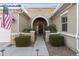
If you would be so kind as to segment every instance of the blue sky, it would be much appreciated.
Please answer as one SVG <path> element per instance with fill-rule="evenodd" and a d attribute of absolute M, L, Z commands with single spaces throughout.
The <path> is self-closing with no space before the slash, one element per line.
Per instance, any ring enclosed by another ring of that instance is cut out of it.
<path fill-rule="evenodd" d="M 24 6 L 51 6 L 55 7 L 59 4 L 55 3 L 26 3 L 28 4 L 25 3 L 21 5 Z"/>
<path fill-rule="evenodd" d="M 60 3 L 20 3 L 18 4 L 21 4 L 21 6 L 28 6 L 37 7 L 41 6 L 50 7 L 57 7 L 55 6 L 62 4 Z M 17 5 L 18 3 L 10 3 L 6 3 L 12 5 Z"/>

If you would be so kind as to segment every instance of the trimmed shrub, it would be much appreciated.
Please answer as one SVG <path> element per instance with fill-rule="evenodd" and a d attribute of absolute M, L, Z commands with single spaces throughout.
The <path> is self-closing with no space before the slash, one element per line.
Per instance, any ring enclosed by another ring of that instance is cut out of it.
<path fill-rule="evenodd" d="M 16 47 L 25 47 L 30 45 L 31 43 L 31 36 L 26 36 L 20 35 L 20 36 L 15 38 Z"/>
<path fill-rule="evenodd" d="M 56 25 L 53 24 L 48 26 L 44 29 L 47 30 L 48 30 L 52 33 L 56 33 L 57 32 Z"/>
<path fill-rule="evenodd" d="M 30 32 L 30 28 L 25 28 L 25 30 L 24 28 L 22 32 L 29 33 Z"/>
<path fill-rule="evenodd" d="M 35 29 L 29 28 L 25 28 L 25 30 L 24 28 L 22 32 L 29 33 L 31 31 L 35 31 Z"/>
<path fill-rule="evenodd" d="M 55 35 L 50 35 L 49 38 L 49 43 L 53 46 L 64 46 L 65 45 L 64 41 L 64 37 L 58 34 L 53 34 Z"/>

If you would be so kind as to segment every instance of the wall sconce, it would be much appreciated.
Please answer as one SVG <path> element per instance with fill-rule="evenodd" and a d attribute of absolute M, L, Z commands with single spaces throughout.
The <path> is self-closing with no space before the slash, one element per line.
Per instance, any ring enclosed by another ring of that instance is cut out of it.
<path fill-rule="evenodd" d="M 12 17 L 12 23 L 16 22 L 15 21 L 14 17 L 13 19 Z"/>

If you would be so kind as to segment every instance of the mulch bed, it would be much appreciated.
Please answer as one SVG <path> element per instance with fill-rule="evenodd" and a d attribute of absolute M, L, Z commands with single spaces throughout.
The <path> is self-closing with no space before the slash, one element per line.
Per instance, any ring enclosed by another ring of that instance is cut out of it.
<path fill-rule="evenodd" d="M 47 48 L 49 53 L 49 56 L 76 56 L 76 53 L 74 52 L 70 49 L 65 46 L 61 47 L 54 47 L 52 46 L 48 43 L 46 43 Z"/>

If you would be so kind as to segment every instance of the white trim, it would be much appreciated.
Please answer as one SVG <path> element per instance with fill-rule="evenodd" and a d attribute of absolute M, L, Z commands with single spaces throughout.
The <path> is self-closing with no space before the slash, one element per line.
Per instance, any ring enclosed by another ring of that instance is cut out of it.
<path fill-rule="evenodd" d="M 78 15 L 79 11 L 78 8 L 79 4 L 77 4 L 77 8 L 76 12 L 77 14 L 76 25 L 77 26 L 76 29 L 76 36 L 77 42 L 76 40 L 77 44 L 76 43 L 77 47 L 78 53 L 79 51 L 78 45 L 79 47 L 78 43 L 79 43 L 78 41 L 79 37 L 78 39 L 79 35 L 78 37 L 79 31 L 79 27 L 78 29 L 79 25 L 79 17 L 78 19 L 79 13 Z"/>
<path fill-rule="evenodd" d="M 62 5 L 61 6 L 56 8 L 53 13 L 51 17 L 53 17 L 53 16 L 60 8 L 64 6 L 64 4 Z M 65 10 L 66 10 L 72 6 L 72 2 L 69 6 L 64 9 Z M 65 11 L 60 11 L 58 14 L 62 13 L 63 12 Z"/>
<path fill-rule="evenodd" d="M 28 12 L 24 7 L 20 7 L 23 11 L 24 12 L 25 12 L 26 16 L 27 14 L 29 18 L 30 16 Z"/>
<path fill-rule="evenodd" d="M 47 24 L 47 26 L 49 26 L 49 22 L 47 18 L 43 16 L 37 16 L 35 17 L 34 17 L 31 23 L 31 28 L 33 28 L 33 23 L 36 19 L 40 17 L 46 20 Z"/>
<path fill-rule="evenodd" d="M 17 32 L 19 32 L 19 12 L 18 14 L 17 25 Z"/>
<path fill-rule="evenodd" d="M 19 31 L 19 19 L 20 21 L 19 17 L 19 13 L 18 16 L 18 33 Z"/>
<path fill-rule="evenodd" d="M 50 33 L 50 35 L 55 34 L 61 34 L 58 32 L 56 33 Z"/>
<path fill-rule="evenodd" d="M 55 8 L 57 7 L 45 6 L 24 6 L 25 8 Z M 22 7 L 23 7 L 23 6 L 22 6 Z"/>
<path fill-rule="evenodd" d="M 68 13 L 68 10 L 66 11 L 59 15 L 62 16 Z"/>
<path fill-rule="evenodd" d="M 7 7 L 10 9 L 20 9 L 20 7 Z M 3 9 L 3 7 L 0 7 L 0 9 Z"/>
<path fill-rule="evenodd" d="M 75 38 L 76 36 L 72 34 L 62 32 L 58 32 L 58 33 L 71 37 Z"/>
<path fill-rule="evenodd" d="M 73 4 L 71 3 L 69 6 L 64 9 L 62 9 L 64 10 L 59 13 L 61 13 L 65 12 L 64 11 L 69 9 Z"/>
<path fill-rule="evenodd" d="M 51 35 L 54 34 L 61 34 L 71 37 L 75 38 L 77 36 L 69 33 L 62 32 L 58 32 L 56 33 L 50 33 Z"/>
<path fill-rule="evenodd" d="M 53 12 L 52 16 L 64 5 L 63 3 L 61 6 L 57 6 L 55 10 Z"/>
<path fill-rule="evenodd" d="M 25 33 L 20 32 L 16 33 L 11 33 L 11 35 L 20 35 L 18 34 L 30 35 L 30 33 Z"/>
<path fill-rule="evenodd" d="M 19 7 L 27 14 L 28 14 L 28 10 L 27 12 L 26 9 L 23 7 Z"/>
<path fill-rule="evenodd" d="M 54 34 L 61 34 L 67 36 L 74 38 L 77 36 L 69 33 L 60 32 L 56 32 L 58 33 L 50 33 L 51 35 Z"/>
<path fill-rule="evenodd" d="M 60 13 L 60 17 L 61 29 L 62 32 L 66 32 L 67 31 L 62 31 L 62 24 L 69 24 L 68 23 L 68 19 L 67 22 L 63 23 L 62 23 L 62 19 L 61 19 L 64 15 L 68 13 L 68 10 L 66 11 L 61 14 Z"/>
<path fill-rule="evenodd" d="M 49 31 L 44 31 L 47 32 L 51 32 Z"/>

